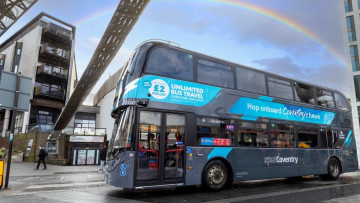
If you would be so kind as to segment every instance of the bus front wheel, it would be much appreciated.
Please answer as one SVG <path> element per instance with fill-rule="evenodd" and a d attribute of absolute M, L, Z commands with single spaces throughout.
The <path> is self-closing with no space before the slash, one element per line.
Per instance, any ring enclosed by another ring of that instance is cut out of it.
<path fill-rule="evenodd" d="M 332 180 L 335 180 L 339 178 L 341 171 L 341 166 L 339 161 L 335 158 L 331 158 L 328 163 L 327 169 L 328 173 L 328 174 L 321 176 L 321 177 Z"/>
<path fill-rule="evenodd" d="M 202 179 L 202 183 L 205 188 L 210 191 L 217 191 L 221 190 L 226 186 L 228 179 L 228 173 L 227 169 L 225 165 L 222 161 L 218 160 L 214 160 L 210 162 L 205 166 Z"/>

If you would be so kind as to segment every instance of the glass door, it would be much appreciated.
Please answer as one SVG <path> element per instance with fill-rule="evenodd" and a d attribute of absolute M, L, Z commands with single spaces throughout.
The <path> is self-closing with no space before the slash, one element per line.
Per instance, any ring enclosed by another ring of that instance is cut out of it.
<path fill-rule="evenodd" d="M 137 181 L 149 180 L 158 181 L 159 177 L 159 172 L 158 168 L 159 164 L 160 145 L 161 129 L 161 113 L 145 111 L 140 111 L 139 132 L 138 136 L 137 171 Z"/>
<path fill-rule="evenodd" d="M 183 181 L 184 157 L 184 148 L 185 120 L 185 115 L 155 112 L 145 111 L 141 111 L 140 115 L 138 135 L 137 171 L 136 181 L 137 179 L 137 185 L 144 185 L 165 184 L 170 183 Z"/>
<path fill-rule="evenodd" d="M 166 126 L 165 149 L 165 157 L 164 155 L 165 161 L 164 169 L 165 180 L 183 178 L 184 158 L 184 144 L 183 140 L 185 132 L 185 116 L 176 114 L 166 114 Z"/>

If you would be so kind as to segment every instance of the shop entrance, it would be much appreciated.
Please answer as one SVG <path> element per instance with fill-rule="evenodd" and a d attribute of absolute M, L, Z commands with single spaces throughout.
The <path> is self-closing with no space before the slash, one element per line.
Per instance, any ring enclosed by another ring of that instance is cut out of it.
<path fill-rule="evenodd" d="M 100 163 L 99 158 L 99 148 L 88 149 L 84 148 L 74 148 L 72 153 L 73 157 L 72 161 L 72 165 L 97 165 Z"/>

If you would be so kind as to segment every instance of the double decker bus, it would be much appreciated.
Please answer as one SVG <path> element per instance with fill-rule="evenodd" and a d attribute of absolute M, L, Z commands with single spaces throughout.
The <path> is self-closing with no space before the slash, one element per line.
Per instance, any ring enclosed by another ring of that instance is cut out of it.
<path fill-rule="evenodd" d="M 149 41 L 139 46 L 124 67 L 116 91 L 112 113 L 115 122 L 113 134 L 109 144 L 105 179 L 108 184 L 119 187 L 132 189 L 196 185 L 202 185 L 210 191 L 222 190 L 226 185 L 239 181 L 317 175 L 336 180 L 340 174 L 357 170 L 358 164 L 355 139 L 352 127 L 352 118 L 347 99 L 339 91 L 280 76 L 183 49 L 168 43 Z"/>

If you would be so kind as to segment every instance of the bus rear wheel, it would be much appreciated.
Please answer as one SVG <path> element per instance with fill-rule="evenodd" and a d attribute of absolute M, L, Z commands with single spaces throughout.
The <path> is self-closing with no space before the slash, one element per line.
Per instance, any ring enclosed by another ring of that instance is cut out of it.
<path fill-rule="evenodd" d="M 339 178 L 341 171 L 341 166 L 339 161 L 335 158 L 331 158 L 328 163 L 327 169 L 328 173 L 329 174 L 323 175 L 321 177 L 332 180 L 335 180 Z"/>
<path fill-rule="evenodd" d="M 222 161 L 218 160 L 214 160 L 210 162 L 205 166 L 202 179 L 202 183 L 205 188 L 210 191 L 219 191 L 223 189 L 226 185 L 228 181 L 228 171 L 225 165 Z"/>

